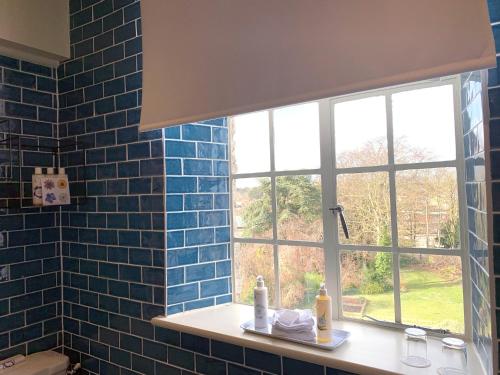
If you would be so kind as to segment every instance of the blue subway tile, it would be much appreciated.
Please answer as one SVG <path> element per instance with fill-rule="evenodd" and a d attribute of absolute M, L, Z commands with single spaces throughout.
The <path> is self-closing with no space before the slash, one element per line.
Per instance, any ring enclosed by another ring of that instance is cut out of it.
<path fill-rule="evenodd" d="M 203 280 L 211 279 L 215 277 L 215 263 L 206 263 L 208 264 L 203 264 L 190 266 L 186 267 L 186 282 L 191 282 Z"/>
<path fill-rule="evenodd" d="M 172 347 L 170 347 L 168 351 L 168 362 L 176 366 L 179 366 L 186 369 L 194 370 L 194 353 L 184 350 Z"/>
<path fill-rule="evenodd" d="M 8 116 L 17 117 L 37 120 L 37 110 L 36 106 L 24 104 L 11 102 L 5 102 L 5 114 Z"/>
<path fill-rule="evenodd" d="M 179 266 L 183 265 L 192 264 L 198 263 L 198 248 L 181 248 L 183 249 L 167 250 L 167 263 L 169 267 Z"/>
<path fill-rule="evenodd" d="M 197 217 L 197 213 L 193 212 L 181 212 L 177 213 L 167 213 L 167 230 L 178 229 L 190 228 L 197 227 L 198 223 Z"/>
<path fill-rule="evenodd" d="M 281 374 L 281 358 L 277 355 L 253 349 L 245 348 L 245 364 L 252 367 L 276 374 Z"/>
<path fill-rule="evenodd" d="M 132 353 L 112 347 L 110 347 L 110 359 L 112 363 L 115 363 L 121 366 L 127 367 L 130 368 L 131 366 L 131 354 Z"/>
<path fill-rule="evenodd" d="M 204 298 L 206 297 L 210 297 L 223 294 L 227 294 L 229 291 L 229 286 L 227 277 L 222 279 L 218 279 L 200 282 L 200 297 Z"/>
<path fill-rule="evenodd" d="M 167 140 L 165 144 L 166 150 L 166 157 L 189 157 L 196 158 L 196 143 L 192 142 L 176 141 L 171 140 Z"/>
<path fill-rule="evenodd" d="M 195 229 L 186 231 L 186 246 L 190 246 L 206 244 L 213 243 L 214 241 L 214 229 Z"/>
<path fill-rule="evenodd" d="M 203 212 L 203 211 L 199 213 L 199 226 L 201 227 L 214 226 L 223 226 L 227 224 L 226 221 L 227 211 L 209 211 Z"/>
<path fill-rule="evenodd" d="M 179 267 L 177 268 L 169 268 L 166 273 L 167 275 L 167 284 L 168 286 L 172 286 L 182 284 L 184 283 L 184 269 L 183 267 Z"/>
<path fill-rule="evenodd" d="M 184 246 L 184 231 L 168 231 L 167 234 L 167 246 L 169 249 L 174 248 L 176 248 Z"/>
<path fill-rule="evenodd" d="M 305 374 L 316 375 L 324 375 L 324 367 L 317 364 L 310 363 L 301 361 L 294 359 L 283 357 L 283 370 L 284 374 L 297 375 Z"/>
<path fill-rule="evenodd" d="M 184 175 L 194 175 L 201 176 L 205 175 L 209 176 L 212 175 L 212 161 L 208 160 L 186 159 L 184 159 L 184 167 L 183 169 Z"/>
<path fill-rule="evenodd" d="M 138 103 L 138 101 L 137 92 L 133 91 L 134 92 L 123 93 L 125 94 L 117 95 L 115 98 L 116 106 L 116 110 L 123 110 L 132 108 L 137 107 Z"/>
<path fill-rule="evenodd" d="M 137 300 L 148 302 L 152 302 L 153 299 L 152 294 L 152 287 L 147 285 L 130 283 L 130 298 Z"/>
<path fill-rule="evenodd" d="M 133 56 L 114 63 L 115 75 L 117 77 L 123 76 L 132 73 L 136 71 L 136 60 L 135 56 Z"/>
<path fill-rule="evenodd" d="M 115 43 L 120 43 L 124 41 L 132 38 L 136 36 L 136 31 L 135 22 L 130 22 L 120 27 L 119 27 L 114 30 L 114 35 Z"/>
<path fill-rule="evenodd" d="M 200 247 L 199 251 L 200 253 L 200 262 L 223 260 L 228 258 L 228 244 L 215 244 L 217 245 L 206 246 Z"/>
<path fill-rule="evenodd" d="M 140 165 L 138 161 L 131 161 L 127 162 L 122 162 L 118 164 L 118 177 L 138 177 L 140 173 L 139 174 L 139 169 Z"/>
<path fill-rule="evenodd" d="M 98 35 L 94 38 L 94 52 L 97 51 L 102 50 L 112 45 L 113 45 L 113 31 L 109 31 Z"/>
<path fill-rule="evenodd" d="M 202 141 L 211 142 L 211 127 L 209 126 L 197 125 L 189 124 L 182 126 L 182 139 L 185 140 Z"/>
<path fill-rule="evenodd" d="M 162 158 L 160 159 L 156 159 L 140 160 L 140 175 L 143 176 L 154 176 L 163 175 L 164 161 Z"/>
<path fill-rule="evenodd" d="M 128 144 L 128 158 L 131 159 L 138 159 L 149 158 L 150 156 L 150 143 L 148 142 L 142 142 L 138 143 Z"/>
<path fill-rule="evenodd" d="M 226 145 L 219 144 L 213 143 L 198 143 L 198 150 L 197 155 L 199 158 L 216 159 L 226 159 Z"/>
<path fill-rule="evenodd" d="M 197 181 L 196 177 L 167 177 L 166 182 L 166 189 L 167 193 L 191 193 L 197 191 Z"/>
<path fill-rule="evenodd" d="M 4 82 L 6 83 L 33 89 L 36 87 L 36 76 L 32 74 L 6 69 L 4 71 Z"/>
<path fill-rule="evenodd" d="M 199 298 L 198 290 L 198 286 L 197 282 L 192 284 L 186 284 L 167 288 L 167 300 L 169 304 L 173 304 L 187 301 L 192 300 Z"/>
<path fill-rule="evenodd" d="M 21 90 L 20 88 L 8 85 L 0 84 L 0 99 L 3 99 L 17 101 L 21 101 Z"/>
<path fill-rule="evenodd" d="M 140 246 L 141 244 L 141 237 L 139 232 L 127 231 L 120 231 L 118 234 L 118 241 L 121 247 L 122 246 Z"/>

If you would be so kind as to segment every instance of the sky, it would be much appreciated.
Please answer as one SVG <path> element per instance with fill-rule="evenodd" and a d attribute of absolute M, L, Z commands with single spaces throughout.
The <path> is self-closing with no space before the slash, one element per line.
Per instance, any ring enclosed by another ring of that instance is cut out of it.
<path fill-rule="evenodd" d="M 411 146 L 427 150 L 428 154 L 434 156 L 425 161 L 452 160 L 456 158 L 455 145 L 455 132 L 452 84 L 435 87 L 400 92 L 391 96 L 394 139 L 403 138 Z M 319 106 L 317 101 L 274 109 L 275 166 L 277 171 L 320 168 L 319 125 Z M 337 155 L 343 152 L 358 149 L 365 143 L 373 139 L 387 138 L 387 121 L 385 96 L 374 96 L 368 98 L 331 103 L 331 108 L 334 113 L 335 146 Z M 232 173 L 266 172 L 270 170 L 269 117 L 267 110 L 233 117 L 233 155 L 237 168 Z M 255 185 L 256 181 L 245 180 L 237 184 L 242 187 Z"/>

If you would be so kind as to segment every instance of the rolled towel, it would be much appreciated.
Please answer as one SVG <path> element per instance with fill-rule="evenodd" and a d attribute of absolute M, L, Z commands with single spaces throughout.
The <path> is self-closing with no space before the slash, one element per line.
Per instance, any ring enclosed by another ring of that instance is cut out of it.
<path fill-rule="evenodd" d="M 314 325 L 314 321 L 311 310 L 290 310 L 282 309 L 284 310 L 279 310 L 274 313 L 272 327 L 285 332 L 306 332 L 313 331 Z"/>

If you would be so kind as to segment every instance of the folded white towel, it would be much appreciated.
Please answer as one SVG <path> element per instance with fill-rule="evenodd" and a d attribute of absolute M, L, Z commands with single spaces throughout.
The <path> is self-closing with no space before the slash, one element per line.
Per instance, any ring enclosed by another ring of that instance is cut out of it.
<path fill-rule="evenodd" d="M 314 325 L 314 321 L 311 310 L 290 310 L 282 309 L 284 310 L 279 310 L 274 313 L 272 326 L 282 331 L 289 332 L 308 332 L 313 330 Z"/>
<path fill-rule="evenodd" d="M 295 339 L 295 340 L 312 342 L 316 341 L 316 334 L 314 330 L 291 331 L 287 331 L 280 329 L 275 326 L 272 326 L 272 335 L 279 337 L 282 337 L 290 339 Z"/>

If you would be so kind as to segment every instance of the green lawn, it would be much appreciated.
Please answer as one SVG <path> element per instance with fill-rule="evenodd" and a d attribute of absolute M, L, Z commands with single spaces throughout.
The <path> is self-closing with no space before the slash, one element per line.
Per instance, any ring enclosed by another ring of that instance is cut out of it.
<path fill-rule="evenodd" d="M 400 276 L 403 287 L 401 293 L 401 302 L 403 323 L 419 325 L 428 327 L 445 328 L 453 332 L 462 333 L 464 328 L 463 315 L 463 302 L 461 280 L 449 282 L 440 277 L 439 273 L 425 270 L 401 270 Z M 392 291 L 386 293 L 373 295 L 351 294 L 349 296 L 366 298 L 367 302 L 365 314 L 381 320 L 394 321 L 393 298 Z M 360 314 L 349 314 L 348 316 L 359 318 Z"/>

